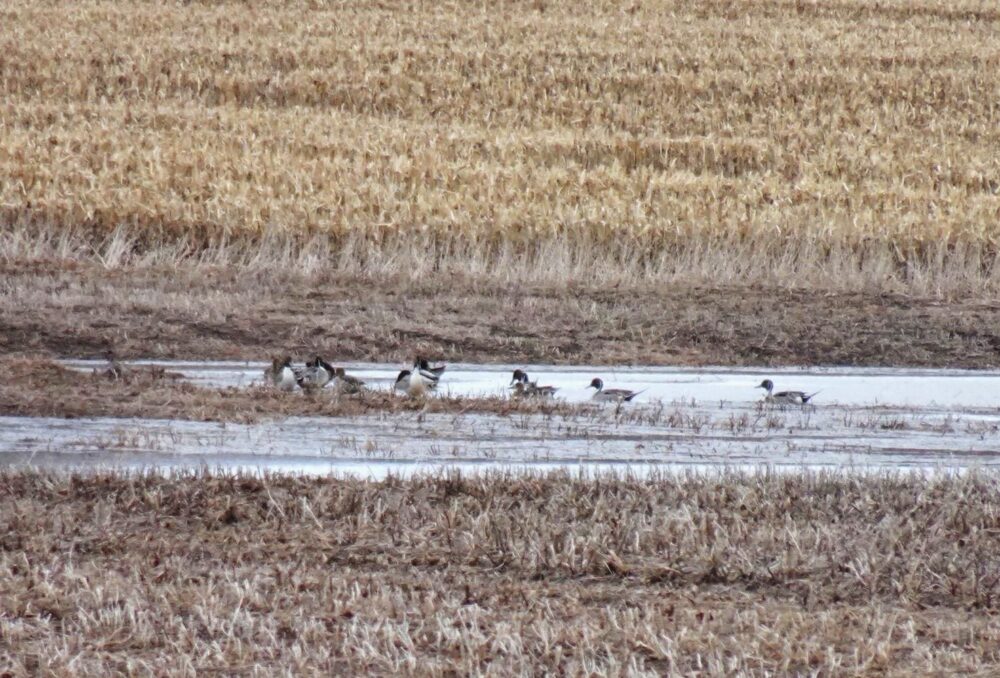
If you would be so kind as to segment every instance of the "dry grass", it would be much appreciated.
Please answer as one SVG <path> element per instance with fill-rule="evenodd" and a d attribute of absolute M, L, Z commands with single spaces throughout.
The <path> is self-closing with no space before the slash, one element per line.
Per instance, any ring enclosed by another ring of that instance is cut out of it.
<path fill-rule="evenodd" d="M 671 476 L 646 480 L 498 475 L 474 479 L 444 476 L 380 482 L 274 477 L 55 475 L 6 471 L 0 479 L 0 668 L 14 675 L 131 673 L 288 675 L 301 673 L 447 675 L 463 674 L 656 675 L 995 675 L 1000 665 L 1000 627 L 996 622 L 1000 544 L 996 477 L 853 476 L 837 474 Z"/>
<path fill-rule="evenodd" d="M 722 1 L 658 0 L 625 4 L 615 2 L 393 3 L 142 3 L 15 0 L 5 3 L 0 24 L 0 127 L 5 142 L 0 147 L 0 256 L 6 259 L 85 258 L 111 266 L 190 261 L 369 274 L 454 272 L 514 279 L 697 280 L 832 288 L 863 287 L 936 293 L 995 290 L 1000 141 L 996 95 L 1000 87 L 1000 15 L 990 3 L 973 0 Z"/>
<path fill-rule="evenodd" d="M 554 400 L 493 397 L 469 398 L 440 395 L 427 398 L 412 398 L 385 390 L 369 390 L 357 395 L 338 395 L 332 387 L 312 393 L 284 392 L 266 385 L 256 385 L 244 388 L 205 388 L 180 380 L 177 375 L 158 368 L 128 367 L 125 378 L 115 379 L 100 369 L 88 374 L 72 370 L 46 359 L 20 358 L 0 358 L 0 371 L 6 375 L 0 386 L 0 415 L 74 417 L 108 417 L 228 421 L 245 423 L 296 416 L 345 417 L 381 412 L 452 413 L 488 413 L 503 416 L 532 414 L 563 415 L 579 412 L 580 408 Z"/>

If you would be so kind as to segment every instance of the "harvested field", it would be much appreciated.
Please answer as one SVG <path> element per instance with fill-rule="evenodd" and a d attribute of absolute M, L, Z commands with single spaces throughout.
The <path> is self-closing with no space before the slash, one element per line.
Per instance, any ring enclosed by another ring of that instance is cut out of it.
<path fill-rule="evenodd" d="M 130 463 L 185 454 L 270 456 L 305 422 L 303 455 L 469 457 L 543 458 L 542 436 L 560 460 L 605 453 L 617 460 L 731 458 L 735 449 L 754 461 L 853 457 L 949 464 L 962 475 L 720 474 L 588 479 L 566 475 L 445 475 L 371 481 L 267 475 L 68 473 L 0 469 L 0 674 L 499 675 L 523 674 L 996 675 L 1000 672 L 997 476 L 967 469 L 995 459 L 997 424 L 991 402 L 969 411 L 833 407 L 817 416 L 753 411 L 754 403 L 588 414 L 578 405 L 446 397 L 419 402 L 375 392 L 356 399 L 191 385 L 162 370 L 138 369 L 122 380 L 68 372 L 53 357 L 95 357 L 263 360 L 285 354 L 400 363 L 418 352 L 448 361 L 623 365 L 909 365 L 982 368 L 1000 365 L 1000 10 L 984 0 L 711 0 L 420 2 L 9 0 L 0 6 L 0 411 L 6 458 L 94 456 Z M 376 437 L 354 423 L 382 418 Z"/>
<path fill-rule="evenodd" d="M 853 476 L 840 474 L 668 476 L 643 480 L 554 476 L 430 477 L 380 482 L 280 477 L 53 475 L 0 473 L 0 667 L 15 675 L 62 673 L 103 676 L 110 672 L 287 674 L 309 672 L 364 674 L 538 673 L 579 674 L 752 673 L 862 675 L 995 674 L 1000 667 L 997 486 L 995 476 Z"/>
<path fill-rule="evenodd" d="M 0 28 L 0 127 L 5 141 L 0 148 L 0 255 L 6 259 L 88 259 L 112 267 L 177 260 L 420 276 L 437 272 L 560 282 L 572 276 L 630 285 L 638 279 L 938 294 L 995 291 L 999 172 L 1000 12 L 981 0 L 790 2 L 654 0 L 649 2 L 419 3 L 142 3 L 15 0 L 5 3 Z"/>

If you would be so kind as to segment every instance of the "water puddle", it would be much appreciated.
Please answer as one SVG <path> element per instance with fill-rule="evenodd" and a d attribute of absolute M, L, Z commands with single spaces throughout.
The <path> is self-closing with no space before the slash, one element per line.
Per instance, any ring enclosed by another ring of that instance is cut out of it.
<path fill-rule="evenodd" d="M 650 469 L 739 468 L 788 468 L 960 469 L 1000 465 L 1000 409 L 994 394 L 1000 393 L 1000 371 L 912 370 L 836 368 L 804 370 L 550 367 L 527 366 L 532 377 L 561 388 L 559 395 L 569 402 L 588 402 L 587 383 L 598 375 L 609 385 L 646 390 L 618 413 L 613 406 L 583 408 L 570 415 L 520 415 L 389 413 L 337 418 L 295 418 L 249 425 L 160 420 L 0 418 L 0 465 L 88 468 L 102 467 L 149 468 L 200 467 L 325 474 L 342 473 L 373 477 L 452 467 L 470 472 L 500 468 L 614 470 L 644 473 Z M 458 365 L 449 365 L 440 390 L 460 397 L 505 394 L 512 366 Z M 145 363 L 161 365 L 201 385 L 244 387 L 260 381 L 264 364 L 165 362 Z M 820 391 L 814 408 L 760 408 L 758 383 L 767 376 L 780 388 Z M 397 368 L 354 363 L 346 367 L 375 388 L 390 388 Z M 101 364 L 89 361 L 68 361 L 66 365 L 86 372 Z"/>
<path fill-rule="evenodd" d="M 593 392 L 586 387 L 594 377 L 601 377 L 608 388 L 618 387 L 644 391 L 635 402 L 672 401 L 720 402 L 735 404 L 749 404 L 761 398 L 762 390 L 754 388 L 765 378 L 773 379 L 777 390 L 818 391 L 816 405 L 890 405 L 905 408 L 937 408 L 942 411 L 955 408 L 988 408 L 1000 414 L 1000 370 L 949 370 L 878 368 L 687 368 L 518 365 L 477 365 L 458 363 L 448 365 L 440 387 L 443 393 L 465 397 L 506 395 L 512 369 L 522 367 L 541 384 L 559 386 L 558 396 L 568 402 L 587 402 Z M 245 387 L 263 381 L 264 363 L 230 362 L 138 361 L 134 364 L 163 366 L 200 385 Z M 337 363 L 375 388 L 389 389 L 402 366 L 367 363 Z M 63 362 L 68 367 L 88 372 L 104 365 L 104 361 L 72 360 Z"/>

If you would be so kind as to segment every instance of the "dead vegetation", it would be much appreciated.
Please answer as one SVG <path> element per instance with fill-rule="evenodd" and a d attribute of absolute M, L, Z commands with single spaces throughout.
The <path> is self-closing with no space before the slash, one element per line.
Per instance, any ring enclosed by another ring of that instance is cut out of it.
<path fill-rule="evenodd" d="M 0 358 L 0 369 L 7 375 L 0 385 L 0 415 L 75 417 L 106 417 L 248 422 L 297 416 L 354 416 L 372 413 L 488 413 L 503 416 L 522 414 L 571 414 L 580 408 L 560 402 L 537 399 L 512 399 L 499 397 L 463 398 L 438 395 L 427 398 L 413 398 L 383 390 L 369 390 L 357 395 L 337 395 L 331 387 L 310 394 L 299 391 L 287 393 L 263 384 L 242 388 L 205 388 L 184 381 L 158 367 L 127 366 L 125 376 L 117 379 L 102 368 L 87 374 L 72 370 L 46 359 L 20 358 Z"/>
<path fill-rule="evenodd" d="M 348 674 L 646 674 L 995 675 L 1000 665 L 1000 628 L 997 624 L 1000 529 L 995 476 L 921 476 L 832 474 L 668 476 L 643 479 L 500 475 L 472 478 L 445 475 L 379 482 L 281 477 L 61 475 L 3 471 L 0 479 L 0 668 L 14 675 L 139 673 Z"/>
<path fill-rule="evenodd" d="M 655 0 L 637 3 L 553 1 L 491 5 L 266 3 L 247 13 L 241 3 L 139 3 L 12 0 L 3 9 L 0 126 L 0 258 L 11 260 L 88 260 L 111 268 L 188 262 L 277 270 L 413 277 L 461 273 L 479 278 L 560 283 L 569 277 L 625 285 L 643 281 L 964 294 L 997 290 L 998 110 L 990 93 L 1000 86 L 998 15 L 977 0 L 790 2 Z"/>
<path fill-rule="evenodd" d="M 621 364 L 838 364 L 990 367 L 1000 364 L 1000 310 L 997 306 L 998 110 L 989 94 L 1000 85 L 996 13 L 976 0 L 797 2 L 655 0 L 634 3 L 550 1 L 482 5 L 333 4 L 286 0 L 246 9 L 238 2 L 144 3 L 12 0 L 0 16 L 0 352 L 94 357 L 111 344 L 126 357 L 255 358 L 323 346 L 344 359 L 400 361 L 417 349 L 449 360 Z"/>

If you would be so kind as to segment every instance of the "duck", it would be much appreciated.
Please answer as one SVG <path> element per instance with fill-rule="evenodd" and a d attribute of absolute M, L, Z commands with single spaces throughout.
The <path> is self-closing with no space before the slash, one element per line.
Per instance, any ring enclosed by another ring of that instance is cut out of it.
<path fill-rule="evenodd" d="M 419 376 L 414 380 L 412 371 L 403 369 L 398 375 L 393 387 L 395 390 L 400 391 L 412 396 L 423 395 L 426 391 L 436 389 L 438 381 L 426 378 L 425 376 Z"/>
<path fill-rule="evenodd" d="M 518 383 L 525 384 L 530 383 L 527 373 L 523 370 L 518 368 L 514 370 L 510 384 L 510 388 L 514 388 Z"/>
<path fill-rule="evenodd" d="M 426 390 L 432 390 L 436 388 L 439 380 L 439 373 L 434 373 L 425 359 L 419 357 L 415 359 L 410 375 L 408 393 L 415 395 L 423 394 Z M 442 373 L 445 366 L 439 366 Z"/>
<path fill-rule="evenodd" d="M 598 402 L 616 402 L 618 403 L 630 401 L 643 391 L 634 391 L 623 389 L 604 389 L 603 381 L 599 378 L 594 378 L 588 387 L 597 389 L 591 399 Z"/>
<path fill-rule="evenodd" d="M 770 379 L 765 379 L 755 388 L 762 388 L 766 390 L 767 394 L 764 399 L 767 403 L 806 405 L 819 391 L 814 392 L 810 394 L 800 391 L 785 391 L 773 393 L 774 385 Z"/>
<path fill-rule="evenodd" d="M 549 386 L 538 387 L 530 383 L 527 385 L 521 382 L 517 382 L 514 386 L 510 387 L 513 391 L 513 398 L 553 398 L 558 388 Z"/>
<path fill-rule="evenodd" d="M 291 365 L 292 361 L 290 356 L 283 358 L 274 358 L 270 367 L 265 370 L 265 378 L 275 387 L 283 391 L 289 391 L 293 390 L 297 382 L 296 375 Z"/>
<path fill-rule="evenodd" d="M 418 355 L 414 362 L 414 366 L 419 368 L 422 371 L 432 376 L 436 379 L 439 379 L 446 369 L 446 365 L 444 364 L 433 366 L 430 365 L 428 360 Z"/>
<path fill-rule="evenodd" d="M 321 357 L 317 356 L 311 361 L 306 363 L 305 367 L 295 371 L 297 384 L 304 390 L 311 390 L 323 388 L 333 377 L 333 369 Z"/>
<path fill-rule="evenodd" d="M 398 375 L 392 388 L 399 391 L 408 392 L 410 385 L 411 370 L 402 370 Z"/>
<path fill-rule="evenodd" d="M 514 369 L 510 388 L 514 389 L 514 395 L 517 397 L 553 397 L 558 390 L 558 387 L 550 386 L 539 386 L 536 381 L 532 382 L 525 371 L 521 369 Z"/>
<path fill-rule="evenodd" d="M 348 394 L 356 394 L 364 391 L 365 382 L 356 377 L 346 374 L 346 370 L 342 367 L 336 367 L 332 369 L 334 383 L 338 392 Z"/>

